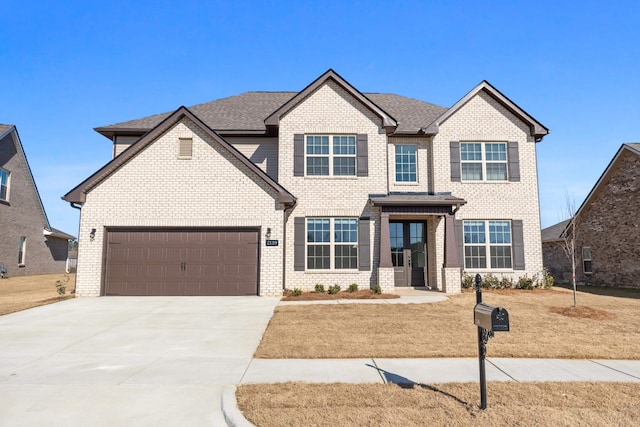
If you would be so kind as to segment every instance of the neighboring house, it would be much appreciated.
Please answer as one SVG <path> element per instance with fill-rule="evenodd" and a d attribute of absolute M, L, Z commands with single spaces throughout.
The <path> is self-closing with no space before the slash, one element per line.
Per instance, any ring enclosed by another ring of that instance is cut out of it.
<path fill-rule="evenodd" d="M 581 283 L 640 288 L 640 213 L 640 147 L 640 143 L 628 143 L 622 145 L 573 217 L 576 225 L 576 280 Z M 543 247 L 545 264 L 557 279 L 571 280 L 571 263 L 558 247 L 565 233 L 570 233 L 571 229 L 568 220 L 542 231 Z"/>
<path fill-rule="evenodd" d="M 68 248 L 68 241 L 75 238 L 50 226 L 15 125 L 0 125 L 0 266 L 6 266 L 8 276 L 13 276 L 56 273 L 64 273 Z"/>
<path fill-rule="evenodd" d="M 484 80 L 450 109 L 393 94 L 361 93 L 331 69 L 299 92 L 250 92 L 175 111 L 95 129 L 113 141 L 114 159 L 63 197 L 75 207 L 81 206 L 77 295 L 281 295 L 283 288 L 313 290 L 315 284 L 368 287 L 378 283 L 385 292 L 400 286 L 426 286 L 449 293 L 461 292 L 461 270 L 515 277 L 537 274 L 542 268 L 536 160 L 536 144 L 550 131 Z"/>

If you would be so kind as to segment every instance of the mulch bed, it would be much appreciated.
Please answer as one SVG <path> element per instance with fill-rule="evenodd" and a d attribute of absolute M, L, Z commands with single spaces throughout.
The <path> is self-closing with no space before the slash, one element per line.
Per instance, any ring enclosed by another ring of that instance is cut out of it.
<path fill-rule="evenodd" d="M 289 291 L 283 296 L 282 301 L 308 301 L 327 300 L 350 299 L 386 299 L 399 298 L 399 295 L 381 293 L 383 294 L 376 294 L 369 290 L 357 290 L 359 291 L 352 292 L 342 291 L 335 294 L 330 294 L 327 292 L 323 293 L 317 292 L 304 292 L 298 296 L 294 296 L 292 291 Z"/>

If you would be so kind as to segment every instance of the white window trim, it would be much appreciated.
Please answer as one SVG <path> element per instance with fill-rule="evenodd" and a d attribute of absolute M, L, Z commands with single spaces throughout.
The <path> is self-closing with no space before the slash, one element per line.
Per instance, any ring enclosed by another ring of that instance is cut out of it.
<path fill-rule="evenodd" d="M 304 178 L 321 179 L 331 178 L 342 179 L 352 179 L 357 178 L 357 135 L 348 133 L 346 134 L 310 134 L 304 134 Z M 317 154 L 307 154 L 307 137 L 320 137 L 327 136 L 329 143 L 329 152 L 327 155 Z M 353 137 L 355 145 L 355 152 L 353 155 L 349 154 L 339 154 L 337 155 L 333 153 L 333 137 L 337 137 Z M 309 157 L 316 158 L 321 158 L 328 157 L 328 175 L 311 175 L 307 174 L 307 160 Z M 354 173 L 351 175 L 334 175 L 334 157 L 344 158 L 345 157 L 354 158 Z"/>
<path fill-rule="evenodd" d="M 19 239 L 19 244 L 18 265 L 21 266 L 25 266 L 26 264 L 26 243 L 27 239 L 26 236 L 20 236 Z"/>
<path fill-rule="evenodd" d="M 337 217 L 305 217 L 305 272 L 312 273 L 349 273 L 358 272 L 360 259 L 359 254 L 359 230 L 358 226 L 359 222 L 358 217 L 341 216 Z M 330 242 L 308 242 L 307 236 L 308 234 L 308 219 L 329 219 L 329 224 Z M 329 251 L 330 267 L 327 269 L 313 269 L 308 267 L 308 245 L 318 246 L 322 245 L 329 246 Z M 335 242 L 335 219 L 356 219 L 356 242 L 346 243 Z M 351 245 L 356 245 L 356 267 L 339 269 L 335 268 L 335 247 L 338 245 L 342 245 L 346 246 Z"/>
<path fill-rule="evenodd" d="M 1 178 L 3 171 L 6 177 L 6 181 L 4 186 L 5 188 L 5 196 L 4 198 L 0 197 L 0 200 L 7 201 L 9 200 L 10 183 L 10 179 L 11 173 L 7 170 L 3 168 L 0 168 L 0 185 L 2 185 L 1 182 Z"/>
<path fill-rule="evenodd" d="M 465 219 L 463 222 L 463 244 L 462 263 L 465 270 L 482 271 L 514 271 L 513 227 L 511 219 Z M 485 244 L 468 243 L 464 242 L 464 223 L 468 221 L 484 222 L 485 228 Z M 493 221 L 500 222 L 509 222 L 510 238 L 511 242 L 508 244 L 498 243 L 490 244 L 490 235 L 489 222 Z M 485 246 L 486 267 L 483 268 L 479 267 L 466 267 L 466 253 L 465 248 L 468 247 L 478 247 Z M 493 267 L 491 264 L 491 247 L 509 247 L 511 250 L 511 267 Z"/>
<path fill-rule="evenodd" d="M 400 186 L 414 186 L 419 185 L 419 169 L 418 148 L 418 144 L 394 144 L 393 163 L 394 184 Z M 411 146 L 415 147 L 416 181 L 397 181 L 397 172 L 396 167 L 397 169 L 396 156 L 397 152 L 396 151 L 398 146 Z"/>
<path fill-rule="evenodd" d="M 509 182 L 508 143 L 504 141 L 460 141 L 460 174 L 461 182 L 470 183 L 502 183 Z M 506 152 L 505 160 L 497 160 L 487 161 L 486 156 L 486 144 L 500 144 L 505 146 L 505 154 Z M 462 160 L 462 144 L 481 144 L 481 160 Z M 487 163 L 493 164 L 498 163 L 505 164 L 506 178 L 502 180 L 491 180 L 487 179 L 488 174 L 487 171 Z M 482 179 L 465 179 L 462 168 L 463 164 L 475 164 L 480 162 L 481 164 Z"/>

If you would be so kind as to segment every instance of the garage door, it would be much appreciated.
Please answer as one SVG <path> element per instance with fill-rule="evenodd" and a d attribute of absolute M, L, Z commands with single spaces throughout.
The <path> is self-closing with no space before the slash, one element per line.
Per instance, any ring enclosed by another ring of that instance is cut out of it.
<path fill-rule="evenodd" d="M 209 229 L 205 230 L 181 229 L 108 229 L 107 234 L 107 248 L 104 295 L 206 295 L 210 296 L 227 295 L 258 295 L 259 231 L 255 229 Z"/>

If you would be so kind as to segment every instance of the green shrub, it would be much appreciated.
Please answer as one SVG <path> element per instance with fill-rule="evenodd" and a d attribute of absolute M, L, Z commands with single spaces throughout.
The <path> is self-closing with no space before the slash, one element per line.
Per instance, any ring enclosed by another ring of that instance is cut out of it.
<path fill-rule="evenodd" d="M 554 286 L 554 278 L 545 267 L 542 271 L 542 278 L 539 282 L 539 286 L 546 289 Z"/>
<path fill-rule="evenodd" d="M 357 292 L 358 288 L 358 285 L 356 283 L 352 283 L 348 288 L 348 292 L 353 293 L 353 292 Z"/>
<path fill-rule="evenodd" d="M 534 283 L 535 283 L 533 278 L 530 278 L 526 275 L 519 278 L 518 281 L 517 287 L 518 289 L 531 290 L 534 288 Z"/>
<path fill-rule="evenodd" d="M 341 288 L 338 284 L 334 284 L 334 285 L 329 287 L 328 289 L 328 293 L 331 294 L 338 294 L 336 293 L 340 292 Z"/>
<path fill-rule="evenodd" d="M 499 289 L 509 289 L 514 287 L 514 284 L 512 279 L 511 278 L 503 277 L 500 281 L 499 285 Z"/>
<path fill-rule="evenodd" d="M 293 296 L 300 296 L 302 294 L 302 290 L 299 288 L 294 288 L 293 292 L 292 293 Z"/>
<path fill-rule="evenodd" d="M 320 284 L 316 284 L 315 287 L 315 292 L 320 293 L 324 293 L 325 291 L 324 285 Z"/>
<path fill-rule="evenodd" d="M 371 291 L 375 294 L 380 295 L 382 292 L 382 290 L 379 284 L 376 284 L 372 286 Z"/>
<path fill-rule="evenodd" d="M 481 285 L 483 289 L 498 289 L 500 285 L 500 281 L 497 277 L 493 276 L 490 272 L 483 277 L 482 283 Z"/>
<path fill-rule="evenodd" d="M 66 291 L 66 285 L 69 280 L 69 277 L 65 274 L 64 279 L 56 281 L 56 289 L 57 293 L 61 296 L 65 295 Z"/>
<path fill-rule="evenodd" d="M 465 272 L 464 271 L 462 278 L 462 288 L 465 289 L 473 288 L 475 285 L 474 280 L 474 276 L 471 275 Z"/>

